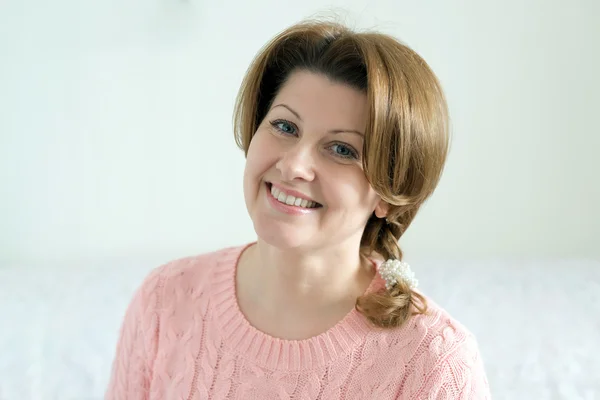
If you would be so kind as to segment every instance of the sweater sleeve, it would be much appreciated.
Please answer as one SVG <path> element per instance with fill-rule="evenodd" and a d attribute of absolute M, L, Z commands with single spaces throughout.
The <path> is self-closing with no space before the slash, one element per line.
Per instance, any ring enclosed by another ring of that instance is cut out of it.
<path fill-rule="evenodd" d="M 490 390 L 483 364 L 476 341 L 471 335 L 450 353 L 438 362 L 436 366 L 428 376 L 422 388 L 414 399 L 441 400 L 491 400 Z"/>
<path fill-rule="evenodd" d="M 148 276 L 137 290 L 127 308 L 121 328 L 109 383 L 105 396 L 105 400 L 147 400 L 148 396 L 154 359 L 156 355 L 159 327 L 159 319 L 158 312 L 164 280 L 162 272 L 163 268 L 157 268 Z"/>

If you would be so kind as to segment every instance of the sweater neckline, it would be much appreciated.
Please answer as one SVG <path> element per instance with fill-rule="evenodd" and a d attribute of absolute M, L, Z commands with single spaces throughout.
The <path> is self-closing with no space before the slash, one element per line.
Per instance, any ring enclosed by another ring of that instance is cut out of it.
<path fill-rule="evenodd" d="M 348 353 L 363 341 L 367 334 L 374 329 L 367 319 L 354 308 L 330 329 L 316 336 L 300 340 L 290 340 L 273 337 L 259 330 L 250 323 L 242 312 L 237 301 L 236 286 L 236 275 L 238 263 L 243 251 L 254 243 L 224 250 L 218 257 L 216 268 L 213 269 L 210 290 L 216 313 L 215 318 L 224 342 L 230 350 L 260 366 L 272 370 L 300 370 L 313 369 Z M 384 284 L 376 273 L 366 293 L 377 289 Z"/>

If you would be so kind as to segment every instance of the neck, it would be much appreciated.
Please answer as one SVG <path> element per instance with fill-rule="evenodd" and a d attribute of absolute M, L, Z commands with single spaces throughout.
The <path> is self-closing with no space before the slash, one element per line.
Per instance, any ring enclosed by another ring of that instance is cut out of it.
<path fill-rule="evenodd" d="M 273 314 L 286 313 L 304 314 L 317 312 L 325 307 L 345 309 L 352 306 L 358 296 L 362 295 L 369 285 L 375 272 L 371 266 L 370 262 L 359 255 L 359 244 L 347 243 L 332 249 L 314 249 L 307 251 L 296 249 L 279 249 L 260 240 L 246 251 L 244 271 L 240 271 L 239 282 L 248 289 L 247 293 Z"/>

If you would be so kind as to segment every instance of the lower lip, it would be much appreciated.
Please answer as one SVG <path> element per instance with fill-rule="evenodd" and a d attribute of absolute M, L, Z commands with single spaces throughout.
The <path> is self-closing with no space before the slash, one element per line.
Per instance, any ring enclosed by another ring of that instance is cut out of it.
<path fill-rule="evenodd" d="M 314 208 L 306 208 L 290 205 L 285 204 L 280 202 L 274 198 L 271 192 L 269 185 L 265 183 L 267 198 L 271 206 L 275 209 L 281 212 L 291 215 L 305 215 L 313 213 L 319 210 L 320 207 Z"/>

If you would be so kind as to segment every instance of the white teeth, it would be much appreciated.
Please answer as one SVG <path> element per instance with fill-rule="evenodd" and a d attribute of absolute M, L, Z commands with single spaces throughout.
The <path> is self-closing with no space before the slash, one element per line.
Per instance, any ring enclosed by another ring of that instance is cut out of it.
<path fill-rule="evenodd" d="M 288 205 L 292 205 L 301 207 L 306 208 L 315 208 L 318 204 L 315 202 L 300 198 L 289 195 L 287 195 L 271 185 L 271 192 L 272 196 L 280 202 Z"/>

